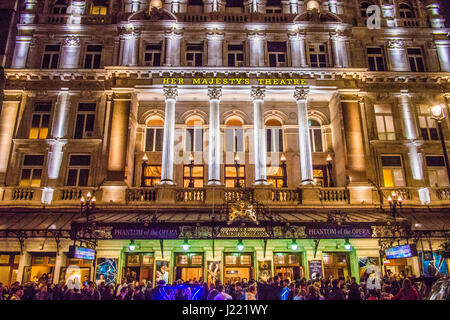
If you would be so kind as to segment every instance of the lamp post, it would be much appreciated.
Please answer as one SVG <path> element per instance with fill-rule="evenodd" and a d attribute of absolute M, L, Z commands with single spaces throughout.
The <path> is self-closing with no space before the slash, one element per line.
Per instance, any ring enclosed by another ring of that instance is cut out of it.
<path fill-rule="evenodd" d="M 240 165 L 239 160 L 240 162 L 239 154 L 238 156 L 237 152 L 234 158 L 236 174 L 235 186 L 236 188 L 240 187 L 240 176 L 239 178 Z"/>
<path fill-rule="evenodd" d="M 396 192 L 394 190 L 388 198 L 389 205 L 391 210 L 391 214 L 394 219 L 396 218 L 396 213 L 397 207 L 399 207 L 401 208 L 403 200 L 403 199 L 400 194 L 399 194 Z"/>
<path fill-rule="evenodd" d="M 437 105 L 430 108 L 431 116 L 437 123 L 440 139 L 443 152 L 444 156 L 444 160 L 447 171 L 448 180 L 450 183 L 450 167 L 448 157 L 447 149 L 445 143 L 445 141 L 442 128 L 442 122 L 445 118 L 445 107 L 442 105 Z"/>
<path fill-rule="evenodd" d="M 144 156 L 142 158 L 142 164 L 141 181 L 141 187 L 145 187 L 146 186 L 145 182 L 146 178 L 146 169 L 148 165 L 147 162 L 148 162 L 148 158 L 146 154 L 144 154 Z"/>
<path fill-rule="evenodd" d="M 328 183 L 328 187 L 334 187 L 334 183 L 332 177 L 332 161 L 333 159 L 331 155 L 332 154 L 328 154 L 326 159 L 327 163 L 328 179 L 329 177 Z"/>
<path fill-rule="evenodd" d="M 282 154 L 281 159 L 280 157 L 282 173 L 283 177 L 283 181 L 282 188 L 287 188 L 287 175 L 286 158 L 284 154 Z"/>
<path fill-rule="evenodd" d="M 80 213 L 86 217 L 86 222 L 88 223 L 95 217 L 91 216 L 90 217 L 91 212 L 95 207 L 95 203 L 96 199 L 89 191 L 86 195 L 82 195 L 80 199 Z"/>
<path fill-rule="evenodd" d="M 192 153 L 191 153 L 189 157 L 189 162 L 190 160 L 189 167 L 189 182 L 188 186 L 189 188 L 193 188 L 194 186 L 193 169 L 194 167 L 194 157 Z"/>

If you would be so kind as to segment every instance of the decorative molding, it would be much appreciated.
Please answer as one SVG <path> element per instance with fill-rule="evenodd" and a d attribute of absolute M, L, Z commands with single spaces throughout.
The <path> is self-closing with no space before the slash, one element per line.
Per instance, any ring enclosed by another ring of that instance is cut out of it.
<path fill-rule="evenodd" d="M 207 94 L 211 101 L 212 100 L 220 100 L 220 98 L 222 95 L 222 89 L 219 87 L 210 87 L 208 88 L 208 92 Z"/>
<path fill-rule="evenodd" d="M 81 42 L 81 39 L 77 36 L 72 35 L 65 38 L 64 39 L 64 46 L 73 47 L 75 47 L 80 46 Z"/>
<path fill-rule="evenodd" d="M 387 45 L 389 49 L 404 49 L 405 47 L 404 41 L 402 40 L 396 39 L 392 39 L 388 41 L 388 45 Z"/>
<path fill-rule="evenodd" d="M 178 91 L 176 87 L 167 87 L 163 89 L 164 93 L 164 96 L 166 100 L 171 99 L 176 100 L 176 99 L 178 95 Z"/>
<path fill-rule="evenodd" d="M 251 96 L 252 100 L 263 100 L 265 96 L 265 90 L 266 89 L 258 87 L 260 88 L 252 88 L 251 91 Z"/>
<path fill-rule="evenodd" d="M 308 98 L 309 92 L 310 92 L 309 88 L 296 88 L 294 92 L 294 98 L 296 101 L 303 100 L 307 100 Z"/>

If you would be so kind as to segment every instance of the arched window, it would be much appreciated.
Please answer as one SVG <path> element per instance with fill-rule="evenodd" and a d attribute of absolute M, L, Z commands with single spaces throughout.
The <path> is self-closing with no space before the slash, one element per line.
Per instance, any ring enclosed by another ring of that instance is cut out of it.
<path fill-rule="evenodd" d="M 265 122 L 266 129 L 266 142 L 267 152 L 283 152 L 283 133 L 281 125 L 281 122 L 276 119 L 270 119 Z"/>
<path fill-rule="evenodd" d="M 399 5 L 399 14 L 400 18 L 404 19 L 408 19 L 413 18 L 415 17 L 413 9 L 411 5 L 407 3 L 402 3 L 400 4 Z"/>
<path fill-rule="evenodd" d="M 53 7 L 52 13 L 55 14 L 66 14 L 67 8 L 67 0 L 57 0 Z"/>
<path fill-rule="evenodd" d="M 311 148 L 312 152 L 323 152 L 323 141 L 321 124 L 316 120 L 310 118 L 309 123 L 310 136 L 311 144 Z"/>
<path fill-rule="evenodd" d="M 360 11 L 361 17 L 365 18 L 369 17 L 368 16 L 367 10 L 369 6 L 373 5 L 372 3 L 368 2 L 362 2 L 360 5 Z"/>
<path fill-rule="evenodd" d="M 161 152 L 162 150 L 163 142 L 164 122 L 161 118 L 157 117 L 152 117 L 147 123 L 146 133 L 145 140 L 145 151 L 150 152 Z"/>
<path fill-rule="evenodd" d="M 225 137 L 225 152 L 244 152 L 244 134 L 242 126 L 243 124 L 241 120 L 236 118 L 231 118 L 226 122 Z"/>
<path fill-rule="evenodd" d="M 203 119 L 196 117 L 188 119 L 186 123 L 187 127 L 186 126 L 185 143 L 185 152 L 203 152 Z"/>

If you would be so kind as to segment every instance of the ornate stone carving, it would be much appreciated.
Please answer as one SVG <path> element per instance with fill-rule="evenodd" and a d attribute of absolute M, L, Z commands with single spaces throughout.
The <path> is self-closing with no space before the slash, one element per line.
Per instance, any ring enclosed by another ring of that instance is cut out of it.
<path fill-rule="evenodd" d="M 64 39 L 64 46 L 73 47 L 80 46 L 81 42 L 80 38 L 76 36 L 72 35 L 67 37 Z"/>
<path fill-rule="evenodd" d="M 164 91 L 164 96 L 166 100 L 169 99 L 176 99 L 178 95 L 178 91 L 176 87 L 167 87 L 163 89 Z"/>
<path fill-rule="evenodd" d="M 307 100 L 309 93 L 309 88 L 295 88 L 294 95 L 295 100 L 299 101 L 300 100 Z"/>
<path fill-rule="evenodd" d="M 208 89 L 208 93 L 207 93 L 210 100 L 219 100 L 222 94 L 222 89 L 219 87 L 209 87 Z"/>
<path fill-rule="evenodd" d="M 248 31 L 248 38 L 251 39 L 265 39 L 266 37 L 266 36 L 265 32 L 259 31 Z"/>
<path fill-rule="evenodd" d="M 405 48 L 405 45 L 403 41 L 398 39 L 393 39 L 388 41 L 388 48 L 391 49 L 401 49 Z"/>
<path fill-rule="evenodd" d="M 221 31 L 216 29 L 217 30 L 208 30 L 206 33 L 206 38 L 209 40 L 216 40 L 223 39 L 224 37 L 224 32 Z"/>
<path fill-rule="evenodd" d="M 251 96 L 253 100 L 263 100 L 265 96 L 265 89 L 263 88 L 252 88 L 251 91 Z"/>

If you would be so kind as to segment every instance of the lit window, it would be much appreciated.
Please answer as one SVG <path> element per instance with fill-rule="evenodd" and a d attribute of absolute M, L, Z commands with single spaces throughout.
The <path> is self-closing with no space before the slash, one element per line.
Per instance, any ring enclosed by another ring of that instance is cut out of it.
<path fill-rule="evenodd" d="M 234 165 L 225 165 L 225 175 L 224 173 L 225 181 L 225 187 L 232 188 L 234 188 L 236 183 L 236 169 Z M 239 176 L 239 180 L 240 186 L 245 186 L 245 167 L 244 165 L 240 165 L 238 174 Z"/>
<path fill-rule="evenodd" d="M 379 140 L 394 140 L 396 139 L 394 123 L 391 106 L 387 104 L 374 105 L 376 123 L 377 127 L 378 137 Z"/>
<path fill-rule="evenodd" d="M 145 169 L 144 179 L 145 181 L 145 186 L 149 187 L 153 187 L 160 183 L 161 179 L 161 166 L 159 165 L 147 165 Z"/>
<path fill-rule="evenodd" d="M 419 108 L 419 124 L 422 138 L 425 140 L 439 140 L 439 136 L 437 128 L 436 121 L 431 118 L 431 115 L 429 109 L 428 111 L 428 106 L 424 105 L 420 105 Z"/>
<path fill-rule="evenodd" d="M 145 144 L 145 150 L 149 152 L 161 152 L 162 150 L 163 143 L 164 123 L 161 119 L 152 119 L 154 120 L 150 120 L 147 124 Z"/>
<path fill-rule="evenodd" d="M 267 44 L 269 60 L 269 66 L 272 67 L 283 67 L 287 65 L 286 63 L 287 63 L 286 59 L 287 51 L 286 42 L 268 42 Z"/>
<path fill-rule="evenodd" d="M 24 157 L 21 174 L 21 177 L 19 185 L 22 187 L 41 187 L 41 182 L 43 170 L 44 160 L 44 155 L 25 155 Z"/>
<path fill-rule="evenodd" d="M 31 127 L 30 128 L 29 139 L 46 139 L 48 134 L 50 121 L 52 102 L 36 102 L 34 106 L 34 111 L 32 115 Z"/>
<path fill-rule="evenodd" d="M 93 136 L 95 120 L 96 103 L 79 103 L 77 113 L 75 126 L 74 139 L 79 139 L 90 138 Z"/>
<path fill-rule="evenodd" d="M 275 188 L 281 188 L 283 185 L 283 172 L 281 167 L 279 166 L 267 166 L 267 182 L 273 184 L 271 185 Z"/>
<path fill-rule="evenodd" d="M 225 136 L 225 142 L 226 146 L 225 148 L 226 152 L 244 152 L 244 141 L 242 123 L 240 120 L 235 119 L 231 119 L 226 123 Z"/>
<path fill-rule="evenodd" d="M 59 57 L 60 51 L 60 45 L 46 45 L 45 48 L 42 61 L 42 69 L 54 69 L 58 68 Z"/>
<path fill-rule="evenodd" d="M 278 120 L 272 119 L 270 119 L 265 122 L 266 128 L 266 142 L 267 152 L 283 152 L 283 131 L 281 125 L 281 124 Z"/>
<path fill-rule="evenodd" d="M 146 66 L 160 66 L 161 64 L 161 60 L 162 44 L 160 43 L 148 43 L 150 44 L 146 44 L 145 50 L 144 61 Z"/>
<path fill-rule="evenodd" d="M 429 180 L 431 187 L 435 187 L 448 186 L 449 184 L 444 158 L 441 156 L 426 156 L 426 161 Z"/>
<path fill-rule="evenodd" d="M 107 15 L 108 11 L 108 1 L 106 0 L 94 0 L 91 9 L 91 15 Z"/>
<path fill-rule="evenodd" d="M 329 186 L 328 184 L 327 167 L 324 165 L 313 165 L 313 181 L 315 182 L 316 186 L 323 187 Z"/>
<path fill-rule="evenodd" d="M 204 181 L 204 169 L 203 165 L 194 165 L 193 167 L 192 174 L 194 185 L 195 188 L 199 188 L 203 187 Z M 187 188 L 189 186 L 190 178 L 190 166 L 188 165 L 184 165 L 184 175 L 183 179 L 184 183 L 184 187 Z"/>
<path fill-rule="evenodd" d="M 323 152 L 323 145 L 322 130 L 321 126 L 319 122 L 311 119 L 310 121 L 309 119 L 310 140 L 311 144 L 311 151 L 314 152 Z"/>
<path fill-rule="evenodd" d="M 394 187 L 405 186 L 405 183 L 403 171 L 401 157 L 399 156 L 382 156 L 381 158 L 383 178 L 384 183 L 384 187 Z"/>
<path fill-rule="evenodd" d="M 367 48 L 367 53 L 369 69 L 371 71 L 386 71 L 385 67 L 383 51 L 381 47 L 369 47 L 371 48 Z"/>
<path fill-rule="evenodd" d="M 185 151 L 188 152 L 202 152 L 203 150 L 203 133 L 202 122 L 199 120 L 190 120 L 187 124 L 185 139 Z"/>
<path fill-rule="evenodd" d="M 88 186 L 89 177 L 90 169 L 90 155 L 71 155 L 70 157 L 67 178 L 67 186 Z"/>
<path fill-rule="evenodd" d="M 309 58 L 310 66 L 312 67 L 321 68 L 325 68 L 328 66 L 327 59 L 327 55 L 326 44 L 312 44 L 310 45 L 309 46 Z"/>

